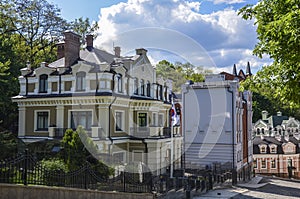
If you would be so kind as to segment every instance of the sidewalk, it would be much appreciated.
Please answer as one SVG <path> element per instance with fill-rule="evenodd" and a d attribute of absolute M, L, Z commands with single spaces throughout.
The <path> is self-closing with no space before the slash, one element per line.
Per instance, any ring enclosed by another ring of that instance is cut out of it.
<path fill-rule="evenodd" d="M 196 197 L 193 197 L 193 199 L 202 199 L 217 198 L 221 198 L 226 199 L 231 198 L 237 195 L 248 191 L 247 187 L 248 188 L 259 188 L 264 186 L 269 183 L 260 183 L 263 178 L 264 177 L 257 176 L 253 178 L 248 182 L 239 183 L 235 186 L 231 186 L 227 185 L 226 186 L 222 186 L 213 190 L 208 191 L 208 192 Z"/>

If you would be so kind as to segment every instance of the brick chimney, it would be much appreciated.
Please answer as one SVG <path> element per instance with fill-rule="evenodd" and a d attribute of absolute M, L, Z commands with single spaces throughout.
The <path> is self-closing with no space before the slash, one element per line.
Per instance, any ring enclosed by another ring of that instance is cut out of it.
<path fill-rule="evenodd" d="M 65 43 L 63 42 L 61 42 L 56 45 L 57 47 L 57 59 L 60 59 L 65 56 L 64 47 L 65 49 Z"/>
<path fill-rule="evenodd" d="M 267 120 L 268 112 L 264 110 L 263 112 L 262 110 L 262 120 Z"/>
<path fill-rule="evenodd" d="M 81 43 L 80 42 L 80 35 L 77 34 L 70 31 L 65 31 L 64 36 L 65 34 L 65 43 L 64 47 L 65 61 L 65 67 L 69 67 L 75 63 L 79 58 L 80 48 Z"/>
<path fill-rule="evenodd" d="M 114 48 L 115 56 L 120 57 L 121 55 L 121 47 L 117 46 L 115 47 Z"/>
<path fill-rule="evenodd" d="M 93 35 L 87 35 L 86 38 L 86 42 L 87 44 L 86 46 L 89 50 L 89 48 L 93 48 Z"/>

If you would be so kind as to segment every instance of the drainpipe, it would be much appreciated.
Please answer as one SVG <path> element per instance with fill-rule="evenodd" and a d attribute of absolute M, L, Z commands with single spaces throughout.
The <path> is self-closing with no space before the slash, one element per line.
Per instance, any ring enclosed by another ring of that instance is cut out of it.
<path fill-rule="evenodd" d="M 146 160 L 147 162 L 144 164 L 148 165 L 148 152 L 147 142 L 145 142 L 145 139 L 142 139 L 142 142 L 145 146 L 145 152 L 147 156 Z"/>
<path fill-rule="evenodd" d="M 185 133 L 185 112 L 183 109 L 182 117 L 182 121 L 183 121 L 181 125 L 182 125 L 182 129 L 183 141 L 183 149 L 181 159 L 181 169 L 182 167 L 185 173 L 186 160 L 185 159 L 185 136 L 186 138 Z M 189 91 L 189 85 L 185 85 L 185 87 L 186 88 L 182 89 L 183 99 L 183 107 L 185 107 L 185 93 L 186 95 Z"/>
<path fill-rule="evenodd" d="M 230 86 L 228 89 L 227 87 L 227 90 L 230 94 L 231 92 L 231 99 L 232 105 L 231 109 L 232 113 L 232 162 L 233 160 L 232 167 L 232 184 L 236 184 L 237 183 L 237 179 L 235 167 L 235 155 L 234 151 L 235 153 L 234 147 L 235 149 L 234 144 L 234 131 L 235 133 L 234 124 L 234 94 L 232 90 L 230 90 Z"/>
<path fill-rule="evenodd" d="M 116 101 L 117 97 L 118 96 L 114 96 L 114 98 L 112 102 L 110 103 L 109 108 L 108 116 L 109 122 L 109 133 L 108 137 L 110 140 L 111 141 L 109 149 L 109 154 L 111 153 L 110 149 L 112 144 L 113 144 L 113 141 L 111 137 L 111 129 L 112 131 L 111 124 L 111 108 L 112 104 Z M 114 94 L 115 84 L 114 80 L 115 76 L 115 72 L 113 75 L 112 88 L 112 94 Z"/>
<path fill-rule="evenodd" d="M 28 78 L 29 77 L 25 76 L 25 82 L 26 86 L 25 84 L 25 91 L 26 89 L 25 94 L 27 97 L 28 93 Z"/>

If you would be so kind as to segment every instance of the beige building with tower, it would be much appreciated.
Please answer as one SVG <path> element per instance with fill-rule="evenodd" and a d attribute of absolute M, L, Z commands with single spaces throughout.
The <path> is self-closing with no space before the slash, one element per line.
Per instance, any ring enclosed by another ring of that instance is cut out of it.
<path fill-rule="evenodd" d="M 26 142 L 33 142 L 48 139 L 61 139 L 67 128 L 75 129 L 80 125 L 86 129 L 88 134 L 97 145 L 99 150 L 99 156 L 108 157 L 118 164 L 127 164 L 131 162 L 142 162 L 155 174 L 165 173 L 170 166 L 172 160 L 174 160 L 174 168 L 179 168 L 180 164 L 182 140 L 178 127 L 171 128 L 170 116 L 171 102 L 169 95 L 171 86 L 170 82 L 156 77 L 156 73 L 147 56 L 147 50 L 142 48 L 136 50 L 136 54 L 131 56 L 121 56 L 121 47 L 115 47 L 115 54 L 111 54 L 105 51 L 94 48 L 92 35 L 87 35 L 86 47 L 81 48 L 80 36 L 68 30 L 65 34 L 65 41 L 57 45 L 57 60 L 52 63 L 41 63 L 40 67 L 32 69 L 28 63 L 26 68 L 21 69 L 21 74 L 19 78 L 20 92 L 18 96 L 13 97 L 13 101 L 17 103 L 19 108 L 19 125 L 18 136 Z"/>

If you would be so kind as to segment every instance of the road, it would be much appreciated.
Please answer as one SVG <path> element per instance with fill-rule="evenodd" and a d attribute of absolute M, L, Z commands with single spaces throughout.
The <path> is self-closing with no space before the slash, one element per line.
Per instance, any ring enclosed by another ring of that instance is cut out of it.
<path fill-rule="evenodd" d="M 238 199 L 255 199 L 253 198 L 260 199 L 274 199 L 278 198 L 283 199 L 287 199 L 300 198 L 300 182 L 295 182 L 277 179 L 271 178 L 264 178 L 263 180 L 264 182 L 268 182 L 268 184 L 260 188 L 254 189 L 248 189 L 248 190 L 233 197 L 231 198 Z"/>

